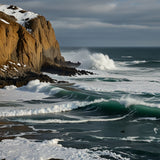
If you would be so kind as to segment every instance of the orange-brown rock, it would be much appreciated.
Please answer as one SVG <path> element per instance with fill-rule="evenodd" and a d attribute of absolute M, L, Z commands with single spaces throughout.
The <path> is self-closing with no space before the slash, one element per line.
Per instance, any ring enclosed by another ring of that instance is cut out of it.
<path fill-rule="evenodd" d="M 64 59 L 61 55 L 59 45 L 56 39 L 54 31 L 49 21 L 48 21 L 42 16 L 38 16 L 35 18 L 25 22 L 25 27 L 17 23 L 15 17 L 4 14 L 6 13 L 0 12 L 0 65 L 4 64 L 9 60 L 21 63 L 21 64 L 29 66 L 39 72 L 44 63 L 50 63 L 54 64 L 59 63 L 63 63 Z M 9 23 L 6 23 L 1 20 L 4 20 Z"/>

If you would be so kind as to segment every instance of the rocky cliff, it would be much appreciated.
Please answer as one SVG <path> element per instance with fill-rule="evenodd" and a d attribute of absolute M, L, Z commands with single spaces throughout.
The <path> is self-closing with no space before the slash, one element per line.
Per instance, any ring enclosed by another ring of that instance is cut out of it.
<path fill-rule="evenodd" d="M 54 31 L 49 21 L 46 20 L 45 17 L 36 14 L 22 9 L 15 6 L 4 5 L 0 5 L 0 65 L 6 64 L 8 60 L 9 61 L 13 61 L 22 65 L 26 65 L 36 70 L 36 71 L 40 71 L 41 67 L 45 64 L 59 64 L 64 62 L 64 58 L 61 56 L 58 42 L 56 39 Z"/>
<path fill-rule="evenodd" d="M 22 9 L 12 5 L 11 6 L 7 5 L 0 5 L 0 89 L 8 85 L 14 85 L 18 87 L 25 85 L 31 80 L 38 79 L 43 82 L 60 83 L 52 79 L 46 75 L 42 75 L 40 71 L 49 72 L 55 74 L 70 76 L 77 74 L 81 75 L 82 74 L 93 74 L 90 72 L 82 70 L 78 70 L 73 67 L 80 66 L 80 63 L 73 63 L 69 61 L 67 63 L 61 55 L 59 45 L 56 39 L 54 31 L 49 21 L 46 20 L 45 17 L 39 15 L 32 12 L 26 11 Z"/>

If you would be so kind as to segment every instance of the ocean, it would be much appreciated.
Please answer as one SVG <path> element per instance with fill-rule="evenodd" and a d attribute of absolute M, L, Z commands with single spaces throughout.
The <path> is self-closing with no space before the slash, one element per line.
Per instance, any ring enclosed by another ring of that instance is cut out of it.
<path fill-rule="evenodd" d="M 139 48 L 128 47 L 114 48 L 109 47 L 103 48 L 70 48 L 61 48 L 62 55 L 68 60 L 75 62 L 82 62 L 78 69 L 85 69 L 95 73 L 92 75 L 78 75 L 70 77 L 65 76 L 61 76 L 45 73 L 51 77 L 60 81 L 68 81 L 69 83 L 54 84 L 46 83 L 41 83 L 37 80 L 29 82 L 28 85 L 18 88 L 14 86 L 8 86 L 0 90 L 0 134 L 1 138 L 0 145 L 0 159 L 13 160 L 47 160 L 53 158 L 69 160 L 99 160 L 103 159 L 112 160 L 156 160 L 160 159 L 160 70 L 160 48 L 139 47 Z"/>

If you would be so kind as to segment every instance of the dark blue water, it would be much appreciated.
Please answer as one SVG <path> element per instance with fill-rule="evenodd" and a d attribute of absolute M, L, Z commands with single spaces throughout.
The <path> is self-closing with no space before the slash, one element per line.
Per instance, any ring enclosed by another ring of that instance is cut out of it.
<path fill-rule="evenodd" d="M 34 128 L 34 134 L 21 136 L 28 139 L 35 139 L 39 141 L 49 140 L 54 138 L 63 139 L 60 143 L 65 147 L 70 147 L 80 149 L 88 149 L 98 154 L 100 159 L 104 159 L 119 160 L 123 159 L 138 160 L 145 159 L 156 160 L 160 159 L 160 82 L 160 75 L 159 71 L 160 65 L 160 48 L 76 48 L 62 48 L 62 55 L 68 57 L 70 53 L 75 61 L 82 55 L 87 60 L 87 65 L 85 64 L 85 68 L 95 73 L 95 75 L 67 77 L 64 77 L 48 74 L 52 77 L 61 80 L 68 80 L 72 85 L 47 85 L 38 90 L 41 84 L 32 86 L 36 90 L 31 90 L 27 88 L 22 88 L 27 92 L 35 92 L 35 95 L 39 93 L 45 93 L 46 97 L 40 100 L 30 100 L 17 102 L 25 108 L 24 114 L 17 111 L 17 115 L 13 113 L 12 117 L 7 117 L 6 115 L 7 120 L 16 122 Z M 52 111 L 41 114 L 34 112 L 37 114 L 26 115 L 28 107 L 32 106 L 37 112 L 40 107 L 46 106 L 49 108 L 56 105 L 60 108 L 59 112 Z M 62 111 L 62 104 L 66 105 L 70 109 Z M 106 70 L 105 66 L 111 66 L 112 68 Z M 82 65 L 86 62 L 82 59 Z M 101 61 L 101 57 L 105 59 L 105 61 Z M 3 108 L 4 102 L 0 104 Z M 104 56 L 109 55 L 109 59 Z M 19 89 L 20 94 L 23 89 Z M 14 105 L 13 101 L 9 103 Z M 56 93 L 52 91 L 56 89 Z M 93 59 L 95 56 L 97 59 Z M 52 132 L 54 130 L 57 132 Z"/>

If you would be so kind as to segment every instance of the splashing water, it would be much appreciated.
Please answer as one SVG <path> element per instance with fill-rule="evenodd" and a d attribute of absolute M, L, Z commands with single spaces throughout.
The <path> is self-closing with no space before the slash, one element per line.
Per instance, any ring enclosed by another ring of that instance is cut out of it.
<path fill-rule="evenodd" d="M 70 61 L 76 62 L 80 61 L 81 62 L 81 66 L 79 67 L 87 69 L 102 70 L 111 70 L 116 69 L 115 62 L 111 59 L 110 59 L 108 55 L 104 55 L 103 53 L 91 53 L 89 50 L 85 49 L 80 49 L 82 50 L 71 51 L 67 51 L 63 52 L 62 50 L 62 55 L 64 56 L 66 60 L 72 60 Z"/>

